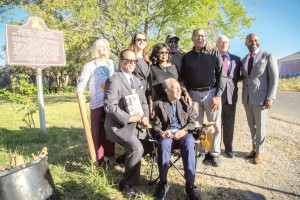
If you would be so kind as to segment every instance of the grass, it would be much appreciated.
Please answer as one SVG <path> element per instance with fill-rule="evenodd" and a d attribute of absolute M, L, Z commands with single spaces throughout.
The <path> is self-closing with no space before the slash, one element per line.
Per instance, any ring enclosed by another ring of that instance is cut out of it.
<path fill-rule="evenodd" d="M 60 94 L 56 95 L 45 95 L 45 113 L 47 132 L 46 134 L 42 134 L 39 128 L 30 131 L 22 120 L 22 114 L 15 111 L 11 104 L 2 99 L 0 103 L 0 170 L 6 168 L 10 168 L 10 160 L 13 155 L 18 155 L 23 156 L 25 162 L 30 162 L 32 159 L 32 153 L 37 154 L 45 145 L 48 149 L 48 161 L 51 174 L 58 194 L 61 199 L 123 199 L 122 195 L 117 189 L 117 185 L 121 178 L 122 174 L 122 168 L 118 167 L 113 169 L 107 167 L 94 169 L 91 166 L 87 144 L 83 128 L 78 105 L 75 94 Z M 139 194 L 142 199 L 151 199 L 151 193 L 144 192 Z M 34 117 L 37 126 L 39 127 L 38 113 Z M 121 148 L 117 145 L 117 154 Z M 142 168 L 147 170 L 147 164 Z"/>
<path fill-rule="evenodd" d="M 278 87 L 278 91 L 291 92 L 300 92 L 300 77 L 296 77 L 298 78 L 283 79 L 279 79 Z M 239 82 L 238 83 L 238 88 L 242 89 L 242 81 L 241 81 Z"/>
<path fill-rule="evenodd" d="M 278 89 L 279 91 L 296 92 L 300 92 L 300 77 L 298 77 L 296 78 L 285 79 L 281 79 L 279 80 Z"/>

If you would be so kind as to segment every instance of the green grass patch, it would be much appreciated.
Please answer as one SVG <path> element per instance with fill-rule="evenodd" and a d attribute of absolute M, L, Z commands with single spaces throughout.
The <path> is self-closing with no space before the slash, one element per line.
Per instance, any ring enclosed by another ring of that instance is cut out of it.
<path fill-rule="evenodd" d="M 34 129 L 27 128 L 25 122 L 22 121 L 22 113 L 17 112 L 10 103 L 0 98 L 0 169 L 10 168 L 10 161 L 12 156 L 17 155 L 23 156 L 25 162 L 30 162 L 32 159 L 32 153 L 37 154 L 44 146 L 48 148 L 48 161 L 51 174 L 60 199 L 123 199 L 122 195 L 117 189 L 118 184 L 122 176 L 122 168 L 108 168 L 108 167 L 93 169 L 90 162 L 88 148 L 77 101 L 75 94 L 53 94 L 49 95 L 45 95 L 45 114 L 47 133 L 43 135 L 39 128 L 39 119 L 38 114 L 33 115 L 37 127 Z M 147 191 L 139 193 L 140 199 L 151 199 L 152 192 Z M 121 154 L 119 145 L 117 147 L 117 153 Z M 89 110 L 88 103 L 85 107 Z"/>
<path fill-rule="evenodd" d="M 300 92 L 300 77 L 296 77 L 298 78 L 282 79 L 279 80 L 278 89 L 279 91 L 294 92 Z"/>

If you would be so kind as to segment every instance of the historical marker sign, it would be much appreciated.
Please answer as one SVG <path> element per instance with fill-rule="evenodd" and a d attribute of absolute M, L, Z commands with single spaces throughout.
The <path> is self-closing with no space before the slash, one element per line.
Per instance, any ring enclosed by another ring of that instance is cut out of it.
<path fill-rule="evenodd" d="M 43 20 L 37 17 L 30 17 L 27 22 L 27 23 L 22 26 L 10 25 L 6 24 L 6 64 L 11 65 L 17 65 L 26 66 L 34 68 L 39 67 L 44 68 L 52 66 L 66 66 L 66 59 L 64 49 L 63 31 L 55 31 L 48 28 Z"/>

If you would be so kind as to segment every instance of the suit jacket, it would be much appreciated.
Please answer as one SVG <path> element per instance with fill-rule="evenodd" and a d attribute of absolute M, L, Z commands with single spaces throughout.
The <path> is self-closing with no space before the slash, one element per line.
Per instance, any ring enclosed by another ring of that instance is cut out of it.
<path fill-rule="evenodd" d="M 160 133 L 167 130 L 170 124 L 170 119 L 171 115 L 170 110 L 170 104 L 167 98 L 168 97 L 163 97 L 163 98 L 159 100 L 154 102 L 154 106 L 155 114 L 153 122 L 153 136 L 158 139 L 160 137 Z M 195 112 L 191 105 L 190 107 L 187 102 L 186 103 L 182 96 L 181 99 L 177 100 L 177 113 L 179 122 L 182 128 L 186 128 L 190 131 L 194 131 L 196 127 L 195 122 Z"/>
<path fill-rule="evenodd" d="M 148 81 L 150 73 L 150 68 L 149 64 L 145 61 L 148 65 L 148 71 L 147 69 L 146 73 L 142 73 L 144 72 L 141 70 L 142 65 L 141 67 L 139 62 L 138 62 L 135 68 L 133 73 L 141 82 L 142 83 L 144 92 L 146 92 L 146 91 L 148 87 Z"/>
<path fill-rule="evenodd" d="M 126 108 L 122 98 L 127 95 L 131 95 L 132 91 L 130 85 L 123 72 L 119 71 L 114 75 L 107 79 L 106 82 L 104 100 L 104 107 L 106 112 L 106 116 L 104 125 L 106 136 L 106 138 L 116 143 L 129 141 L 132 137 L 136 135 L 138 132 L 136 128 L 137 123 L 129 123 L 131 116 L 126 112 Z M 148 106 L 141 82 L 137 77 L 133 76 L 134 85 L 137 87 L 136 92 L 139 96 L 142 107 L 144 112 L 144 116 L 149 116 Z"/>
<path fill-rule="evenodd" d="M 222 88 L 225 88 L 222 95 L 222 103 L 225 103 L 226 99 L 228 103 L 229 104 L 235 104 L 237 103 L 238 95 L 238 91 L 237 84 L 238 82 L 241 78 L 241 72 L 240 72 L 242 65 L 240 57 L 236 56 L 232 54 L 229 54 L 230 58 L 231 70 L 229 76 L 227 76 L 227 72 L 225 68 L 224 69 L 224 65 L 222 69 L 220 81 L 222 85 Z"/>
<path fill-rule="evenodd" d="M 244 66 L 248 55 L 245 56 L 242 61 L 243 65 L 242 70 L 242 74 L 244 78 L 243 81 L 242 99 L 242 103 L 245 104 L 248 102 L 252 105 L 263 105 L 266 99 L 274 100 L 276 96 L 276 92 L 278 83 L 278 78 L 279 76 L 278 71 L 278 67 L 276 58 L 271 54 L 262 50 L 259 50 L 251 72 L 249 76 L 246 70 L 248 66 Z"/>

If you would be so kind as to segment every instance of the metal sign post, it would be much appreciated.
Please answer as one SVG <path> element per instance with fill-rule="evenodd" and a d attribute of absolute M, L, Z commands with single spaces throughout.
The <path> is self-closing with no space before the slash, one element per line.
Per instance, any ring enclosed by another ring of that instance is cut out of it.
<path fill-rule="evenodd" d="M 43 87 L 42 76 L 42 69 L 41 67 L 37 67 L 36 70 L 36 82 L 38 90 L 38 94 L 39 108 L 39 114 L 40 124 L 40 128 L 44 134 L 45 132 L 46 134 L 46 124 L 45 120 L 44 103 Z"/>
<path fill-rule="evenodd" d="M 44 107 L 43 85 L 42 78 L 42 70 L 51 66 L 66 66 L 66 59 L 64 49 L 63 31 L 55 31 L 48 28 L 43 20 L 37 17 L 30 17 L 26 23 L 22 26 L 10 25 L 6 24 L 6 64 L 14 66 L 24 66 L 32 68 L 36 70 L 36 82 L 39 92 L 38 91 L 39 107 L 40 127 L 43 133 L 46 133 L 46 127 Z"/>

